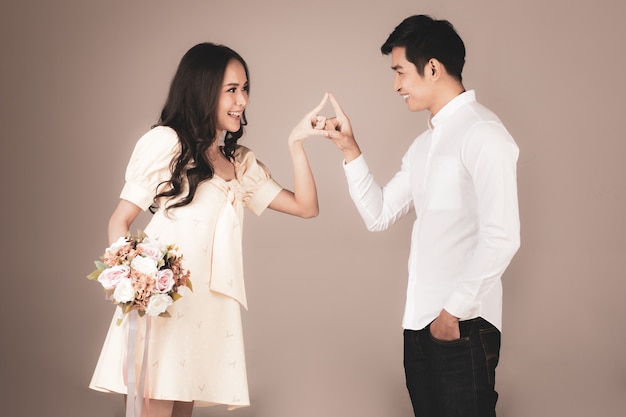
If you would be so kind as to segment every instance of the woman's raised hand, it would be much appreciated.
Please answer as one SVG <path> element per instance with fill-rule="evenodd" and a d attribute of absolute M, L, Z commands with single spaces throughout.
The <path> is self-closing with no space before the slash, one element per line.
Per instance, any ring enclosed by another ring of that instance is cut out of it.
<path fill-rule="evenodd" d="M 324 130 L 326 123 L 326 117 L 320 115 L 319 113 L 326 103 L 329 96 L 326 92 L 321 102 L 312 110 L 308 112 L 298 124 L 294 127 L 289 136 L 288 142 L 291 144 L 305 139 L 311 136 L 323 136 L 328 137 L 329 133 Z"/>

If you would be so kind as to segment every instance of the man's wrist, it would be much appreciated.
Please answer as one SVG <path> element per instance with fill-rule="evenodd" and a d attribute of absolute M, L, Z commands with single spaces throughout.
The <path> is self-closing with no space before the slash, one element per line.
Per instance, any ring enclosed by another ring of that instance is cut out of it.
<path fill-rule="evenodd" d="M 345 163 L 348 163 L 358 158 L 361 154 L 360 148 L 356 147 L 358 148 L 353 148 L 344 150 L 343 153 Z"/>
<path fill-rule="evenodd" d="M 458 323 L 460 320 L 460 319 L 449 312 L 447 310 L 443 309 L 440 314 L 446 321 L 451 323 L 454 324 Z"/>

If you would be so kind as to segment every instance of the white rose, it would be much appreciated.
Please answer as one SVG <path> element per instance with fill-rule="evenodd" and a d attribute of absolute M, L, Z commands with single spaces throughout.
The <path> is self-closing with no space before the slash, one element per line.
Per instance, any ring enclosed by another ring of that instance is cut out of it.
<path fill-rule="evenodd" d="M 148 244 L 157 248 L 164 254 L 167 249 L 167 245 L 163 244 L 161 241 L 147 237 L 143 239 L 142 244 Z"/>
<path fill-rule="evenodd" d="M 169 306 L 174 302 L 171 297 L 165 294 L 153 294 L 150 298 L 146 310 L 146 314 L 153 316 L 157 316 L 166 311 Z"/>
<path fill-rule="evenodd" d="M 113 251 L 115 251 L 120 248 L 128 244 L 128 240 L 124 237 L 120 237 L 119 239 L 112 244 L 106 249 L 106 252 Z"/>
<path fill-rule="evenodd" d="M 131 268 L 132 268 L 141 273 L 148 275 L 152 275 L 156 274 L 157 270 L 157 261 L 149 257 L 140 256 L 136 256 L 131 263 Z"/>
<path fill-rule="evenodd" d="M 129 302 L 134 300 L 135 296 L 135 291 L 132 284 L 132 280 L 128 278 L 122 278 L 117 285 L 114 291 L 113 296 L 114 300 L 118 303 L 124 303 Z"/>

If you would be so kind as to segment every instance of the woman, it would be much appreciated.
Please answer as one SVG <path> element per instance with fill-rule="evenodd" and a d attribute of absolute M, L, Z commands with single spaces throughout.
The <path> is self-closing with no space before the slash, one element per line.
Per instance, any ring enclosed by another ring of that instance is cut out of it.
<path fill-rule="evenodd" d="M 246 123 L 245 110 L 248 103 L 249 81 L 247 65 L 237 53 L 225 46 L 203 43 L 193 47 L 183 56 L 172 82 L 159 122 L 137 142 L 126 171 L 126 181 L 108 226 L 108 236 L 110 244 L 127 233 L 140 211 L 150 208 L 154 215 L 145 231 L 148 236 L 167 244 L 176 244 L 183 255 L 184 267 L 190 271 L 194 289 L 169 307 L 170 318 L 152 317 L 148 346 L 146 393 L 151 417 L 191 415 L 193 406 L 226 404 L 230 409 L 249 405 L 240 311 L 240 305 L 246 307 L 241 254 L 241 225 L 244 205 L 259 216 L 266 207 L 289 214 L 309 218 L 318 215 L 317 191 L 303 144 L 305 137 L 323 134 L 324 118 L 317 116 L 328 96 L 298 123 L 289 136 L 288 144 L 293 165 L 295 182 L 293 193 L 279 186 L 250 150 L 237 144 Z M 128 343 L 128 319 L 118 326 L 116 315 L 111 324 L 90 387 L 99 391 L 127 393 L 125 354 Z M 140 318 L 138 334 L 145 335 L 146 319 Z M 138 343 L 136 358 L 142 358 L 142 343 Z"/>

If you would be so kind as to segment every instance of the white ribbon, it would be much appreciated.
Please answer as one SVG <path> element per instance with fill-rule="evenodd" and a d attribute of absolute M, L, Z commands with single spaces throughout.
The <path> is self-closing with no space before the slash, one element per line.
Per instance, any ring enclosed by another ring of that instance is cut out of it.
<path fill-rule="evenodd" d="M 211 277 L 209 285 L 211 290 L 224 294 L 238 301 L 243 307 L 247 309 L 247 302 L 244 281 L 242 249 L 242 230 L 240 220 L 235 206 L 227 201 L 224 205 L 219 215 L 216 225 L 213 242 L 212 265 Z"/>
<path fill-rule="evenodd" d="M 136 380 L 135 360 L 136 354 L 136 342 L 138 330 L 138 314 L 136 310 L 132 310 L 129 314 L 129 320 L 128 339 L 126 367 L 127 381 L 126 417 L 140 417 L 145 397 L 146 405 L 149 405 L 149 398 L 146 394 L 147 390 L 147 385 L 148 353 L 151 323 L 150 316 L 146 315 L 146 328 L 144 342 L 144 347 L 138 384 Z"/>

